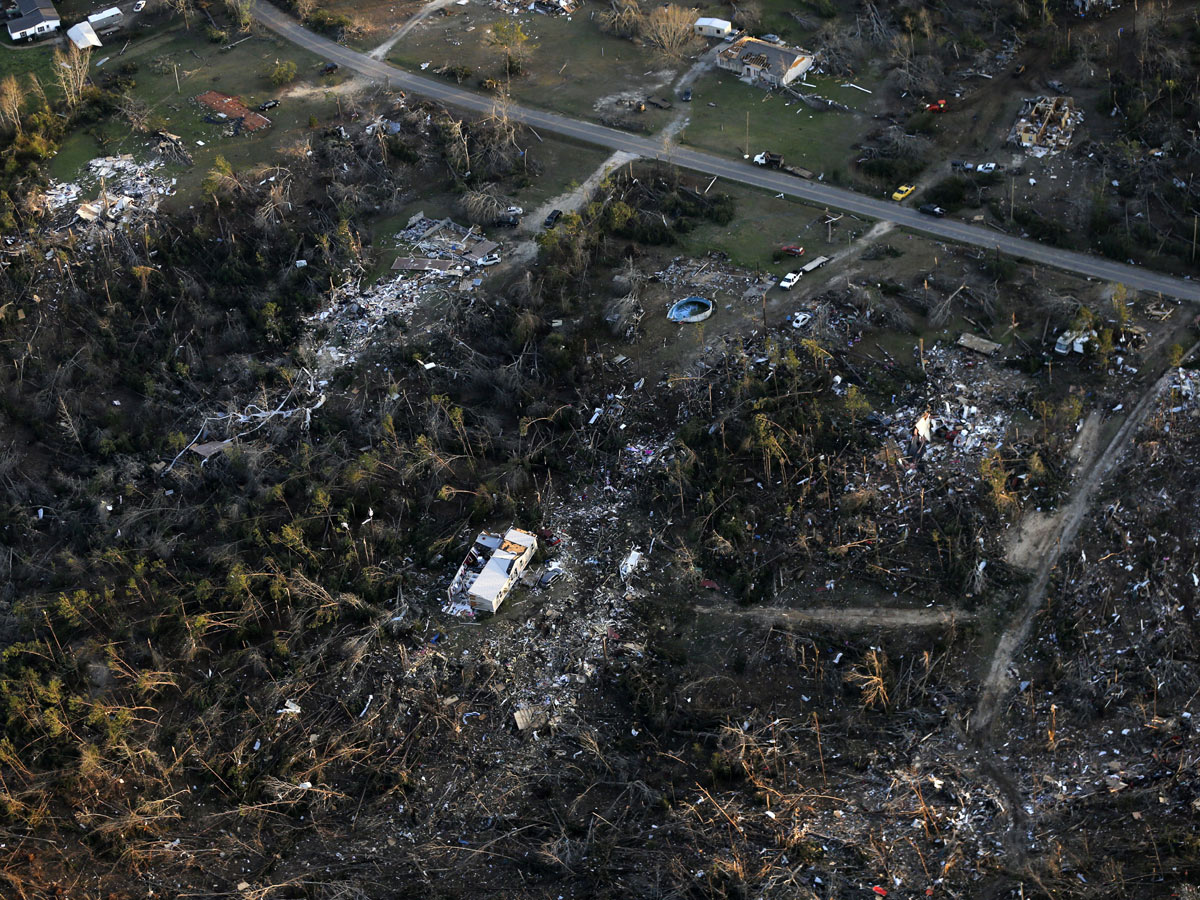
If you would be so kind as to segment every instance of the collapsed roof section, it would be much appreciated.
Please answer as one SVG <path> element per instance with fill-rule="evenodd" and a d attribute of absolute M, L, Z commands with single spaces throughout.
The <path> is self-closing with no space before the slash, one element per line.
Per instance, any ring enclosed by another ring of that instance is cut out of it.
<path fill-rule="evenodd" d="M 1028 98 L 1014 126 L 1010 139 L 1037 157 L 1060 153 L 1068 147 L 1076 128 L 1082 120 L 1084 114 L 1077 110 L 1070 96 Z"/>

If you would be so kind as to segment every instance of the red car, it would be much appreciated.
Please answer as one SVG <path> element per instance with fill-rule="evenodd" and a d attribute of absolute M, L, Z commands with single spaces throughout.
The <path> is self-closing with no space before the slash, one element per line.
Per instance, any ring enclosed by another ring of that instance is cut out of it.
<path fill-rule="evenodd" d="M 788 245 L 781 248 L 782 252 L 788 255 L 796 257 L 804 255 L 805 251 L 804 247 L 793 245 Z"/>
<path fill-rule="evenodd" d="M 926 111 L 934 113 L 940 113 L 945 111 L 947 105 L 946 100 L 942 99 L 926 106 Z"/>

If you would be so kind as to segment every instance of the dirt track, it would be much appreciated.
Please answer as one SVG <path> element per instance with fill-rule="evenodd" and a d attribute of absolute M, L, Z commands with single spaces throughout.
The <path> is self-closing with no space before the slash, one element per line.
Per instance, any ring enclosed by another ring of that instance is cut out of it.
<path fill-rule="evenodd" d="M 980 696 L 970 720 L 969 730 L 979 735 L 990 728 L 1011 681 L 1010 669 L 1016 654 L 1029 635 L 1037 612 L 1043 605 L 1046 587 L 1064 547 L 1072 543 L 1097 491 L 1104 478 L 1122 456 L 1135 434 L 1157 401 L 1170 376 L 1169 369 L 1146 391 L 1100 455 L 1083 471 L 1067 504 L 1053 520 L 1057 526 L 1039 531 L 1040 546 L 1023 547 L 1022 557 L 1029 560 L 1040 559 L 1036 575 L 1027 592 L 1025 602 L 1000 638 L 980 689 Z M 1186 352 L 1184 359 L 1189 358 L 1200 346 L 1197 342 Z"/>
<path fill-rule="evenodd" d="M 701 607 L 700 612 L 753 619 L 770 624 L 806 625 L 845 630 L 862 630 L 874 628 L 915 628 L 948 627 L 975 620 L 975 614 L 955 609 L 921 608 L 833 607 L 801 610 L 777 608 L 718 609 Z"/>

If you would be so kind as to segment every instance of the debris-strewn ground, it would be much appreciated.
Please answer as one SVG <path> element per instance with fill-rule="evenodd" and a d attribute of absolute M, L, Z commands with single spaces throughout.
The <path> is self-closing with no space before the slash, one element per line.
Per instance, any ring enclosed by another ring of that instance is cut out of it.
<path fill-rule="evenodd" d="M 1115 291 L 1075 284 L 1069 300 L 1026 272 L 947 247 L 936 265 L 866 239 L 834 264 L 839 277 L 798 288 L 787 316 L 766 313 L 772 283 L 720 256 L 681 258 L 679 237 L 706 223 L 737 227 L 734 200 L 665 165 L 622 165 L 585 205 L 539 235 L 539 264 L 527 271 L 467 272 L 463 253 L 484 253 L 474 231 L 415 218 L 378 242 L 451 267 L 367 279 L 362 226 L 433 177 L 479 194 L 515 179 L 516 129 L 391 100 L 386 114 L 322 131 L 283 167 L 210 173 L 204 207 L 91 229 L 82 253 L 53 221 L 13 242 L 0 276 L 17 305 L 5 319 L 2 425 L 14 437 L 0 462 L 4 538 L 0 691 L 0 877 L 11 896 L 467 897 L 583 897 L 1090 896 L 1151 883 L 1175 890 L 1192 845 L 1188 608 L 1188 520 L 1170 514 L 1193 420 L 1194 380 L 1183 374 L 1131 458 L 1134 499 L 1112 507 L 1062 574 L 997 732 L 970 731 L 981 676 L 1029 575 L 1004 561 L 1007 532 L 1025 510 L 1052 509 L 1076 488 L 1071 449 L 1091 415 L 1133 403 L 1153 378 L 1159 345 L 1118 353 L 1107 317 L 1136 318 Z M 512 524 L 543 534 L 533 569 L 494 617 L 446 613 L 449 581 L 478 530 Z M 689 294 L 713 300 L 713 317 L 694 325 L 666 321 L 669 303 Z M 1094 324 L 1092 349 L 1064 357 L 1051 349 L 1061 329 Z M 1112 828 L 1102 852 L 1084 834 L 1087 815 Z M 990 357 L 957 343 L 965 331 L 998 345 Z M 566 573 L 547 588 L 535 583 L 550 564 Z M 887 281 L 858 274 L 884 257 Z"/>
<path fill-rule="evenodd" d="M 1178 475 L 1197 453 L 1200 384 L 1193 370 L 1179 370 L 1169 382 L 1124 464 L 1112 474 L 1075 547 L 1065 555 L 1028 649 L 1014 664 L 1018 688 L 1003 719 L 1003 730 L 1024 795 L 1030 798 L 1027 818 L 1052 839 L 1034 837 L 1032 846 L 1047 873 L 1075 879 L 1101 893 L 1124 893 L 1140 885 L 1170 884 L 1189 879 L 1195 841 L 1197 730 L 1196 685 L 1197 587 L 1194 515 L 1197 501 L 1191 481 Z M 1105 858 L 1095 859 L 1078 826 L 1085 821 L 1089 836 L 1108 835 Z"/>

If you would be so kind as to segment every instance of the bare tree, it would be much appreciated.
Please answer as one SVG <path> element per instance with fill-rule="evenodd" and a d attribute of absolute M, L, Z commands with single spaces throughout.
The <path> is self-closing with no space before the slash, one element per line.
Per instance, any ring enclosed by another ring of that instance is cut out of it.
<path fill-rule="evenodd" d="M 881 13 L 874 2 L 864 2 L 862 13 L 856 17 L 857 31 L 857 36 L 869 43 L 879 46 L 885 46 L 889 44 L 896 32 L 894 27 L 885 15 Z"/>
<path fill-rule="evenodd" d="M 190 29 L 190 15 L 192 11 L 192 0 L 165 0 L 168 7 L 174 11 L 179 13 L 183 16 L 185 23 L 185 28 Z"/>
<path fill-rule="evenodd" d="M 40 103 L 40 108 L 45 108 L 49 105 L 44 89 L 38 76 L 33 72 L 28 72 L 29 92 L 30 94 L 37 97 Z"/>
<path fill-rule="evenodd" d="M 600 13 L 599 20 L 600 27 L 604 30 L 619 37 L 632 38 L 641 33 L 645 17 L 635 0 L 612 0 L 610 8 Z"/>
<path fill-rule="evenodd" d="M 295 0 L 294 8 L 297 15 L 301 22 L 306 22 L 317 8 L 317 0 Z"/>
<path fill-rule="evenodd" d="M 121 98 L 119 105 L 119 111 L 135 132 L 143 133 L 149 130 L 150 108 L 142 99 L 126 92 Z"/>
<path fill-rule="evenodd" d="M 732 16 L 735 23 L 743 29 L 750 31 L 756 31 L 762 26 L 763 9 L 759 0 L 745 0 L 732 5 Z"/>
<path fill-rule="evenodd" d="M 462 121 L 448 117 L 445 121 L 439 123 L 444 142 L 444 149 L 446 161 L 456 175 L 464 177 L 470 172 L 471 164 L 470 148 Z"/>
<path fill-rule="evenodd" d="M 68 108 L 72 109 L 78 105 L 82 98 L 82 94 L 87 82 L 87 75 L 90 62 L 91 48 L 80 50 L 73 44 L 68 43 L 66 52 L 56 47 L 53 54 L 54 71 Z"/>
<path fill-rule="evenodd" d="M 510 118 L 507 97 L 502 97 L 494 103 L 490 115 L 476 124 L 472 133 L 475 145 L 476 168 L 486 175 L 506 175 L 517 169 L 521 157 L 521 151 L 517 142 L 517 129 Z"/>
<path fill-rule="evenodd" d="M 897 34 L 892 41 L 893 56 L 896 61 L 895 71 L 897 75 L 898 85 L 901 90 L 922 94 L 936 90 L 941 67 L 933 57 L 916 53 L 913 39 L 910 34 Z"/>
<path fill-rule="evenodd" d="M 249 30 L 252 21 L 251 12 L 254 0 L 225 0 L 225 4 L 235 19 L 240 30 L 245 31 Z"/>
<path fill-rule="evenodd" d="M 641 35 L 647 44 L 658 49 L 671 58 L 680 58 L 694 45 L 696 38 L 694 31 L 694 15 L 692 11 L 680 6 L 670 4 L 656 8 L 645 18 Z"/>
<path fill-rule="evenodd" d="M 0 81 L 0 118 L 14 129 L 18 134 L 22 132 L 21 111 L 23 96 L 19 85 L 15 76 L 10 74 Z"/>
<path fill-rule="evenodd" d="M 460 205 L 468 220 L 476 224 L 492 224 L 507 206 L 507 202 L 495 185 L 490 184 L 478 190 L 467 191 L 460 200 Z"/>
<path fill-rule="evenodd" d="M 284 222 L 284 214 L 291 211 L 292 205 L 290 199 L 290 181 L 285 178 L 272 185 L 263 201 L 255 211 L 255 224 L 264 231 L 277 229 Z"/>
<path fill-rule="evenodd" d="M 819 56 L 821 64 L 830 72 L 839 76 L 850 76 L 856 71 L 859 59 L 863 56 L 863 45 L 861 39 L 853 35 L 840 23 L 827 23 L 820 28 L 815 43 L 820 47 Z"/>

